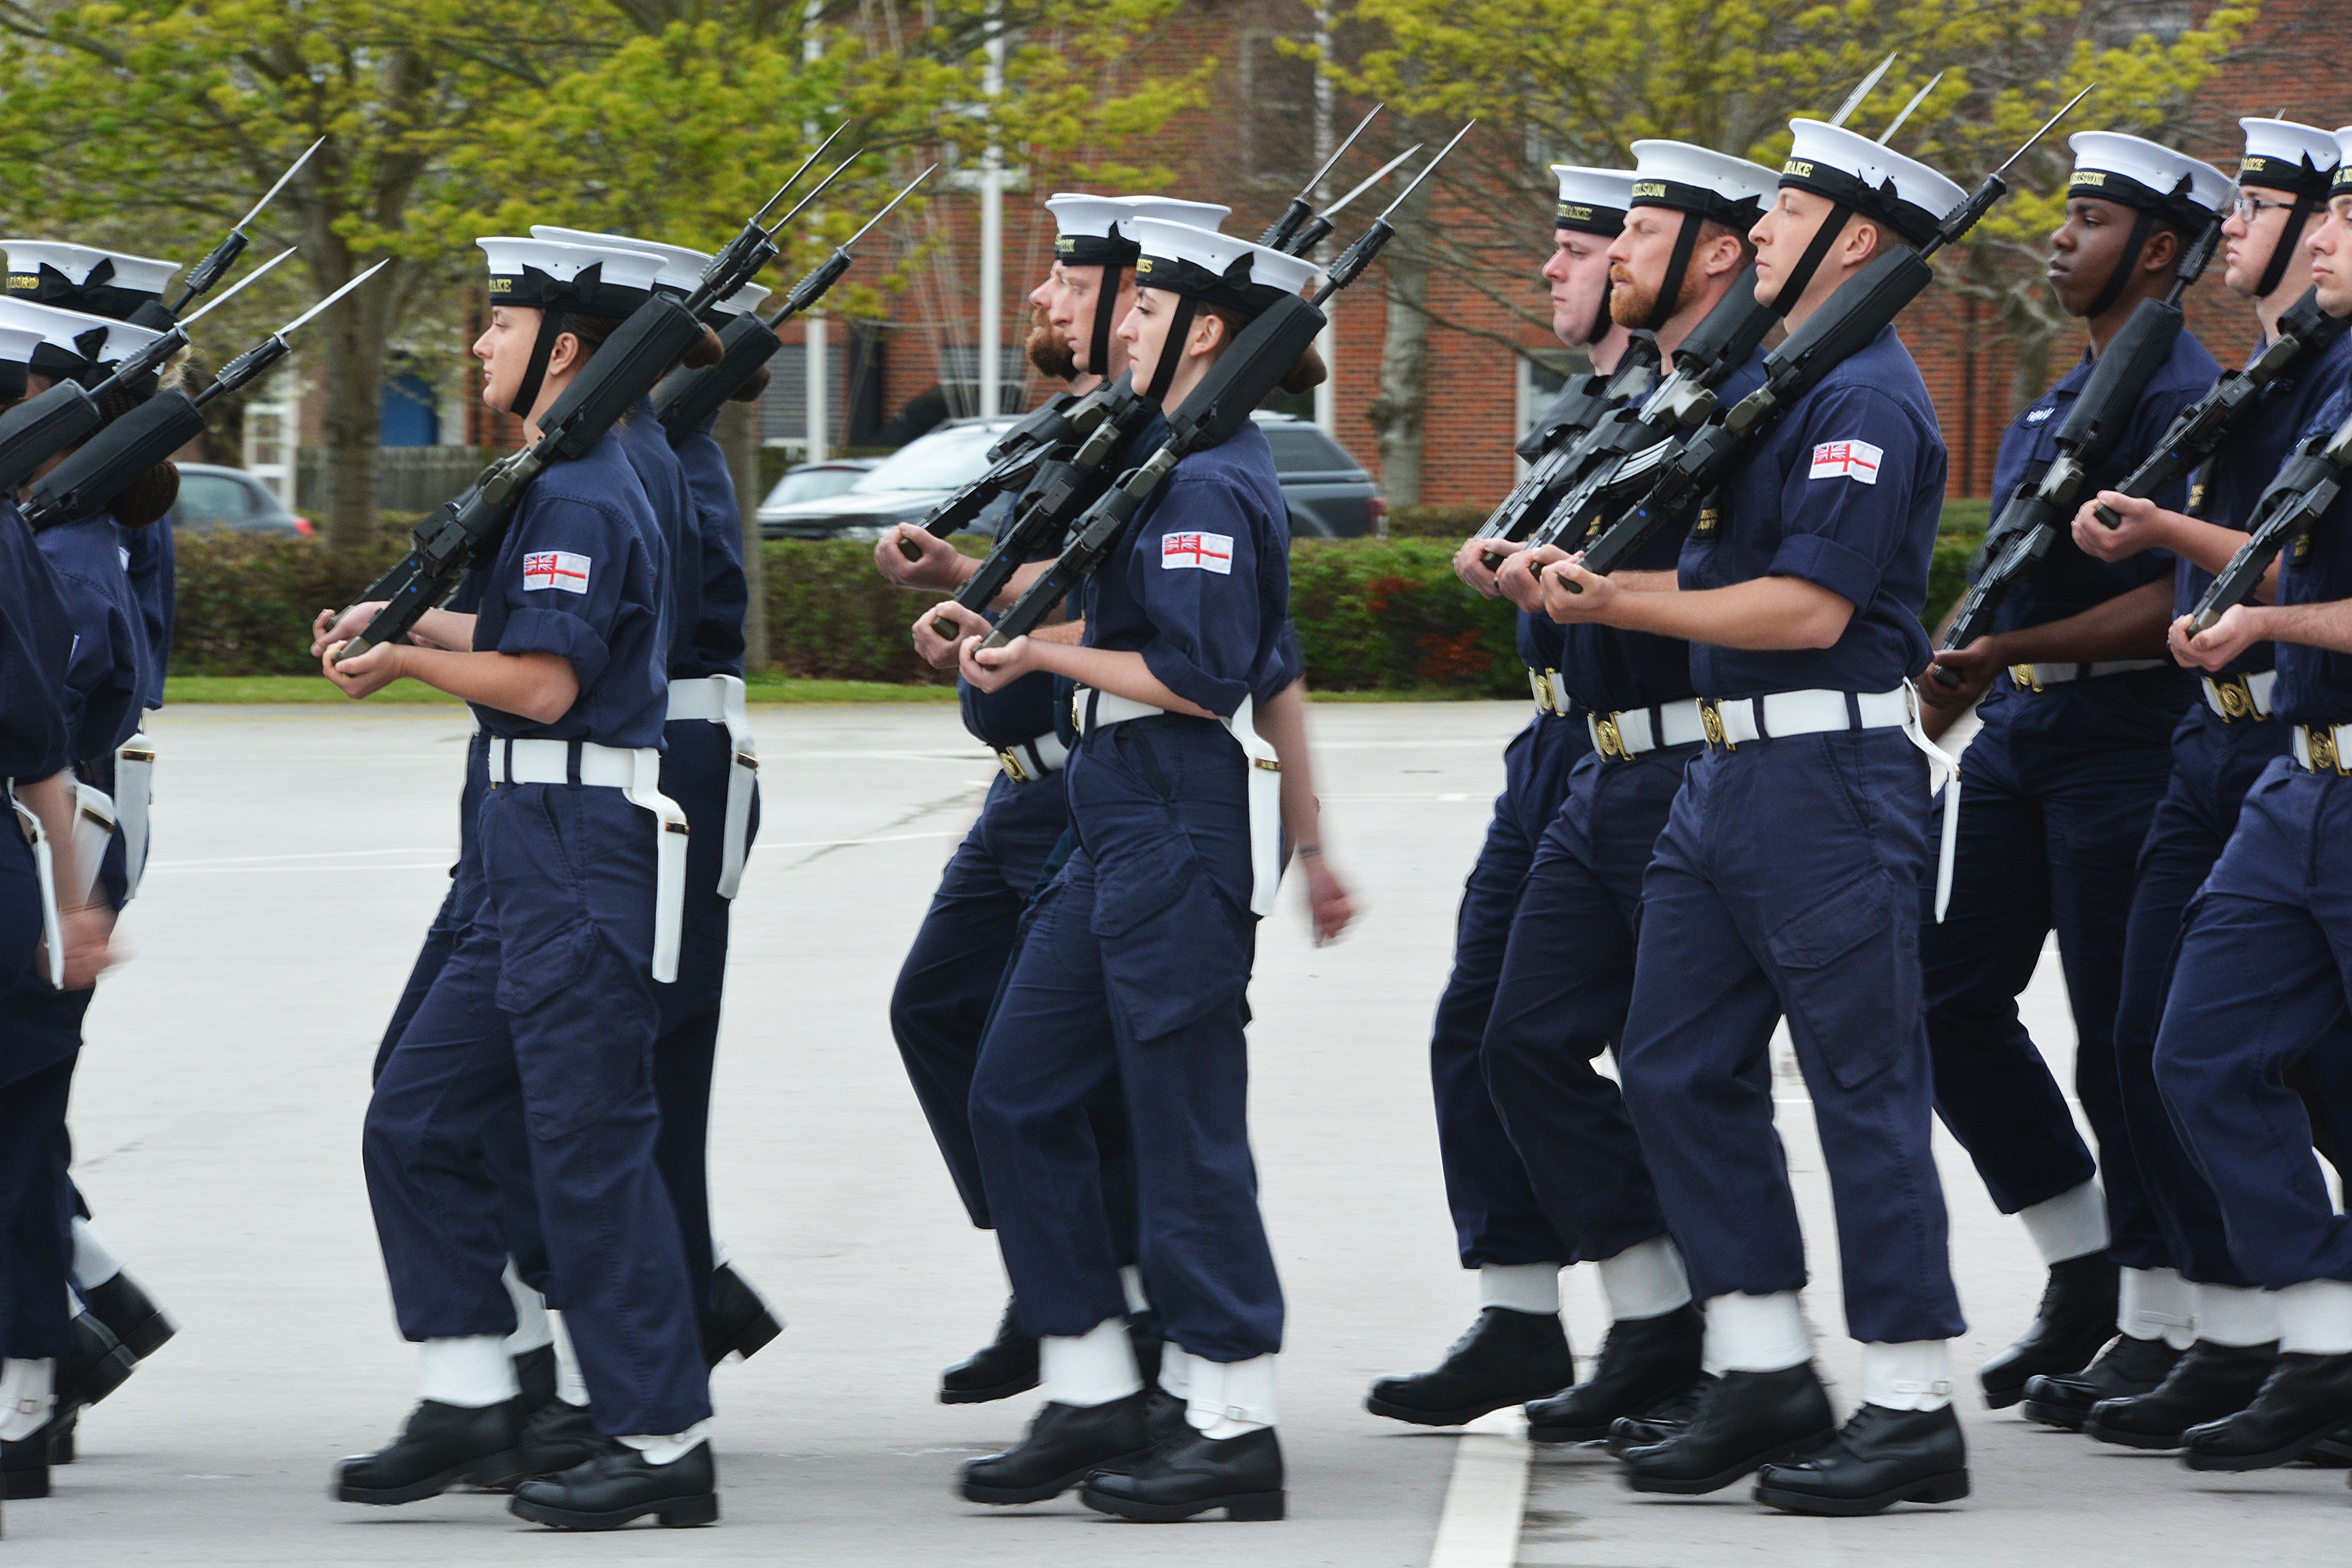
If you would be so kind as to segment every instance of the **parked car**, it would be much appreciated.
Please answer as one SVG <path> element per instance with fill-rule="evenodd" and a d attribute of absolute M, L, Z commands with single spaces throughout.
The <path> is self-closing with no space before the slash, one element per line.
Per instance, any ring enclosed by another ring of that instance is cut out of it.
<path fill-rule="evenodd" d="M 875 467 L 879 459 L 866 457 L 831 458 L 820 462 L 797 464 L 786 471 L 761 503 L 763 508 L 831 497 L 849 488 L 862 475 Z"/>
<path fill-rule="evenodd" d="M 1335 438 L 1312 422 L 1261 410 L 1253 415 L 1268 441 L 1289 513 L 1292 538 L 1362 537 L 1376 532 L 1387 508 L 1370 475 Z"/>
<path fill-rule="evenodd" d="M 178 493 L 170 515 L 174 528 L 193 532 L 227 532 L 307 537 L 315 532 L 310 520 L 289 510 L 268 486 L 249 472 L 231 467 L 193 463 L 177 465 L 180 477 Z"/>
<path fill-rule="evenodd" d="M 956 420 L 919 437 L 869 467 L 835 494 L 802 500 L 782 500 L 772 492 L 757 511 L 762 538 L 836 538 L 871 541 L 893 523 L 919 521 L 941 501 L 986 471 L 988 449 L 1015 421 L 1009 418 Z"/>

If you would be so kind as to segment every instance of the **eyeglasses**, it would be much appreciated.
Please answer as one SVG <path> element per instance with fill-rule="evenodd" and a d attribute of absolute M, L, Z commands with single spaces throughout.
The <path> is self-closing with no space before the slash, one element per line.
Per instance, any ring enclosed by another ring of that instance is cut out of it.
<path fill-rule="evenodd" d="M 2241 221 L 2251 223 L 2258 219 L 2262 212 L 2271 209 L 2283 209 L 2292 207 L 2294 203 L 2272 201 L 2242 193 L 2232 202 L 2232 211 Z"/>

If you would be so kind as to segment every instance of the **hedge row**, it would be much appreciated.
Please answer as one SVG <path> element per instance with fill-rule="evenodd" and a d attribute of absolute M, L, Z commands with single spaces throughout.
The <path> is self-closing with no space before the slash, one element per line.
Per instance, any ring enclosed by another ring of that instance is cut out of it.
<path fill-rule="evenodd" d="M 1441 536 L 1298 542 L 1293 551 L 1293 606 L 1313 688 L 1329 690 L 1444 688 L 1465 695 L 1515 696 L 1524 690 L 1510 606 L 1471 594 L 1453 578 L 1449 558 L 1466 530 L 1455 526 Z M 333 553 L 316 541 L 212 534 L 184 536 L 177 541 L 178 600 L 174 672 L 205 676 L 309 674 L 308 626 L 320 608 L 347 602 L 402 554 L 407 534 L 389 524 L 379 541 L 365 551 Z M 771 663 L 782 674 L 805 677 L 929 684 L 946 678 L 919 664 L 908 650 L 908 630 L 928 600 L 887 585 L 874 571 L 870 544 L 779 541 L 764 546 Z M 1981 507 L 1951 518 L 1937 551 L 1930 603 L 1938 613 L 1958 591 L 1974 536 L 1952 525 L 1980 522 Z"/>

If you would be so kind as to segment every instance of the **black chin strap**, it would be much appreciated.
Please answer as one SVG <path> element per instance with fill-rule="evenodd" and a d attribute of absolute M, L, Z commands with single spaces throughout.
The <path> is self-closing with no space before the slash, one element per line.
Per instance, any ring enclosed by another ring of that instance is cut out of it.
<path fill-rule="evenodd" d="M 1682 223 L 1655 299 L 1646 320 L 1640 324 L 1643 329 L 1654 332 L 1662 329 L 1675 311 L 1691 256 L 1695 249 L 1704 221 L 1696 213 L 1684 210 Z"/>
<path fill-rule="evenodd" d="M 2128 285 L 2158 218 L 2153 212 L 2140 208 L 2124 250 L 2101 291 L 2084 313 L 2084 319 L 2096 319 L 2116 305 Z"/>
<path fill-rule="evenodd" d="M 1604 269 L 1603 285 L 1592 320 L 1582 340 L 1582 346 L 1589 347 L 1598 342 L 1614 324 L 1611 310 L 1612 297 L 1613 290 L 1613 277 L 1611 271 Z"/>
<path fill-rule="evenodd" d="M 1101 269 L 1102 276 L 1093 316 L 1087 371 L 1105 381 L 1109 379 L 1108 366 L 1118 285 L 1125 269 L 1118 266 L 1105 265 Z"/>
<path fill-rule="evenodd" d="M 540 393 L 555 343 L 562 330 L 562 311 L 548 308 L 542 311 L 541 319 L 523 376 L 508 412 L 528 421 Z"/>
<path fill-rule="evenodd" d="M 1178 295 L 1171 322 L 1153 376 L 1143 394 L 1146 401 L 1155 405 L 1162 404 L 1174 377 L 1195 313 L 1195 301 L 1191 295 Z"/>
<path fill-rule="evenodd" d="M 2289 210 L 2285 224 L 2254 291 L 2255 299 L 2265 298 L 2278 288 L 2293 258 L 2309 218 L 2324 209 L 2324 204 L 2317 203 L 2307 193 L 2298 193 Z"/>
<path fill-rule="evenodd" d="M 1788 277 L 1783 280 L 1769 308 L 1776 317 L 1784 317 L 1802 297 L 1830 249 L 1840 237 L 1853 209 L 1843 204 L 1833 203 Z"/>

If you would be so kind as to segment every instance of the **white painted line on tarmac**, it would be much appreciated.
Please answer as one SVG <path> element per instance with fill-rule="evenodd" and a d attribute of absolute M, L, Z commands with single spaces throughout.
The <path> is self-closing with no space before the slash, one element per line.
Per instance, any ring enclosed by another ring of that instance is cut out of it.
<path fill-rule="evenodd" d="M 1526 1440 L 1524 1416 L 1516 1408 L 1493 1413 L 1465 1426 L 1457 1445 L 1454 1465 L 1430 1561 L 1430 1568 L 1511 1568 L 1517 1559 L 1528 1490 L 1531 1447 Z"/>

